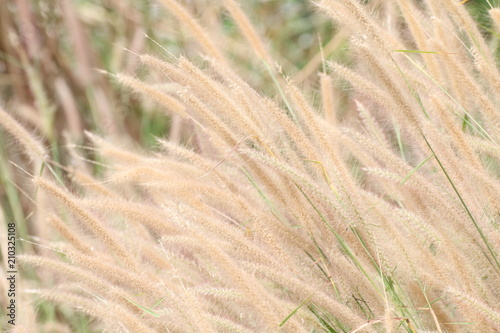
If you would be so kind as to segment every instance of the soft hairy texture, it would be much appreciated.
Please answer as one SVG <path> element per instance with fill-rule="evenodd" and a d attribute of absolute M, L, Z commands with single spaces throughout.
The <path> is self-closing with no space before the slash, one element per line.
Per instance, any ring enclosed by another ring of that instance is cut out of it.
<path fill-rule="evenodd" d="M 350 34 L 349 48 L 354 60 L 348 65 L 325 60 L 314 93 L 284 77 L 275 69 L 268 49 L 236 0 L 223 0 L 221 9 L 234 18 L 263 76 L 273 75 L 277 94 L 272 99 L 246 83 L 221 47 L 179 1 L 165 0 L 160 2 L 190 31 L 207 58 L 202 64 L 183 57 L 141 55 L 142 66 L 163 75 L 163 83 L 175 83 L 176 93 L 166 92 L 125 74 L 115 75 L 118 82 L 180 118 L 191 132 L 190 141 L 183 145 L 159 138 L 156 152 L 138 151 L 112 139 L 88 134 L 104 171 L 96 177 L 84 169 L 71 169 L 72 183 L 65 188 L 46 172 L 34 179 L 38 195 L 49 202 L 38 207 L 46 218 L 38 222 L 56 234 L 46 232 L 44 241 L 59 252 L 45 250 L 18 258 L 26 267 L 32 266 L 58 283 L 42 283 L 39 294 L 54 303 L 71 305 L 95 319 L 97 328 L 128 332 L 495 332 L 500 326 L 500 231 L 500 153 L 499 72 L 494 48 L 459 1 L 443 0 L 412 1 L 408 0 L 379 1 L 375 11 L 355 0 L 317 1 L 315 5 Z M 47 164 L 45 150 L 0 109 L 0 124 L 9 127 L 32 160 Z M 341 114 L 338 99 L 340 86 L 349 87 L 348 111 Z M 498 8 L 489 11 L 498 29 Z"/>

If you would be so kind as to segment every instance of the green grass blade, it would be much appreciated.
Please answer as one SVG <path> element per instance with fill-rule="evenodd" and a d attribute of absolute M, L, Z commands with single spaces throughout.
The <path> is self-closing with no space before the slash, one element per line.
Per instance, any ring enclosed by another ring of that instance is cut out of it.
<path fill-rule="evenodd" d="M 493 266 L 498 273 L 499 273 L 498 269 L 500 269 L 500 264 L 498 260 L 495 252 L 482 230 L 477 223 L 475 219 L 471 213 L 455 185 L 446 171 L 440 160 L 436 154 L 434 150 L 423 133 L 421 133 L 427 145 L 433 154 L 441 169 L 444 173 L 447 179 L 451 185 L 454 191 L 458 197 L 461 203 L 465 209 L 467 214 L 473 223 L 481 238 L 485 244 L 497 267 Z M 487 257 L 488 261 L 490 259 Z"/>
<path fill-rule="evenodd" d="M 264 61 L 265 68 L 266 68 L 272 79 L 279 93 L 292 117 L 292 118 L 296 124 L 299 124 L 298 120 L 293 109 L 281 87 L 274 73 L 267 62 Z"/>
<path fill-rule="evenodd" d="M 455 112 L 455 114 L 470 125 L 476 131 L 484 138 L 489 140 L 495 142 L 494 140 L 487 132 L 470 114 L 447 90 L 428 73 L 412 59 L 407 55 L 406 58 L 435 84 L 458 106 L 462 109 L 465 113 L 477 126 L 477 127 L 466 119 L 459 114 Z"/>
<path fill-rule="evenodd" d="M 363 273 L 370 283 L 377 291 L 380 295 L 381 293 L 379 288 L 361 264 L 350 248 L 340 235 L 339 235 L 327 220 L 307 195 L 297 183 L 295 183 L 296 186 L 309 203 L 317 213 L 328 228 L 333 234 L 343 249 L 348 255 L 351 259 L 357 268 Z"/>
<path fill-rule="evenodd" d="M 279 325 L 279 327 L 282 327 L 297 311 L 304 306 L 304 304 L 311 298 L 309 297 L 302 301 L 299 306 L 292 311 Z"/>
<path fill-rule="evenodd" d="M 402 141 L 401 134 L 399 127 L 399 126 L 394 120 L 394 128 L 398 145 L 400 151 L 401 157 L 404 161 L 406 161 L 406 157 L 404 151 L 404 146 Z"/>
<path fill-rule="evenodd" d="M 123 296 L 122 296 L 123 298 L 132 304 L 136 306 L 145 312 L 157 318 L 160 318 L 160 315 L 147 308 Z"/>
<path fill-rule="evenodd" d="M 282 222 L 287 221 L 284 217 L 275 206 L 272 202 L 265 194 L 259 186 L 252 176 L 246 169 L 242 168 L 241 168 L 243 172 L 248 179 L 254 187 L 258 192 L 261 197 L 269 208 L 271 212 L 276 218 Z"/>
<path fill-rule="evenodd" d="M 418 103 L 423 113 L 427 119 L 430 119 L 430 117 L 426 110 L 424 105 L 420 96 L 410 83 L 403 71 L 399 66 L 395 60 L 391 56 L 390 58 L 402 76 L 408 88 Z"/>
<path fill-rule="evenodd" d="M 418 165 L 412 170 L 410 172 L 402 181 L 400 184 L 401 185 L 402 185 L 421 167 L 429 160 L 435 155 L 431 155 L 428 157 Z"/>

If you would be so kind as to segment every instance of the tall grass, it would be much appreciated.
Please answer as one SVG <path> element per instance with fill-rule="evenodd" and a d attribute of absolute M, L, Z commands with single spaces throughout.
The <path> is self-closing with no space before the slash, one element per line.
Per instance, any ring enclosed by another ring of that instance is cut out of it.
<path fill-rule="evenodd" d="M 3 180 L 14 217 L 24 219 L 28 210 L 34 227 L 22 232 L 25 250 L 18 257 L 24 268 L 21 295 L 23 318 L 16 331 L 71 331 L 189 332 L 496 332 L 500 326 L 500 260 L 499 256 L 500 188 L 500 117 L 499 108 L 500 74 L 497 64 L 498 30 L 485 29 L 498 23 L 498 7 L 490 0 L 480 23 L 469 14 L 466 4 L 448 0 L 392 1 L 320 0 L 310 4 L 327 27 L 335 26 L 336 36 L 321 33 L 317 52 L 294 68 L 264 35 L 266 19 L 251 15 L 246 3 L 226 0 L 217 5 L 165 0 L 159 1 L 186 36 L 184 55 L 157 46 L 153 55 L 137 49 L 130 53 L 144 77 L 120 68 L 107 68 L 107 75 L 98 76 L 103 88 L 109 84 L 103 77 L 122 87 L 121 95 L 140 94 L 146 108 L 161 108 L 172 122 L 169 135 L 156 137 L 153 147 L 138 147 L 115 112 L 99 103 L 99 85 L 88 84 L 87 97 L 91 105 L 99 104 L 92 119 L 112 121 L 107 130 L 88 131 L 82 136 L 67 136 L 66 145 L 57 144 L 60 156 L 45 146 L 60 139 L 57 126 L 48 124 L 42 136 L 31 134 L 9 113 L 0 109 L 0 123 L 14 143 L 28 158 L 13 169 L 30 175 L 32 186 Z M 43 82 L 36 73 L 28 77 L 40 119 L 55 119 Z M 56 83 L 63 107 L 76 113 L 78 106 L 64 77 Z M 82 45 L 75 47 L 82 76 L 94 76 Z M 22 195 L 31 199 L 27 210 L 12 202 Z M 77 25 L 70 27 L 74 43 L 85 34 Z M 72 1 L 61 6 L 70 16 Z M 29 75 L 29 59 L 22 69 Z M 248 6 L 258 13 L 258 5 Z"/>

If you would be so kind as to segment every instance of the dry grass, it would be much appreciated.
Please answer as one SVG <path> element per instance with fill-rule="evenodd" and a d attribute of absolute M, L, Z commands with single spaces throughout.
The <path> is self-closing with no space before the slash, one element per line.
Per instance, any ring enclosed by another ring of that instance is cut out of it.
<path fill-rule="evenodd" d="M 335 22 L 337 35 L 321 34 L 325 47 L 305 49 L 301 62 L 286 61 L 289 45 L 266 31 L 266 19 L 245 14 L 258 13 L 262 5 L 226 0 L 217 5 L 210 2 L 159 1 L 168 12 L 168 22 L 181 26 L 176 37 L 183 54 L 176 53 L 167 42 L 164 50 L 156 46 L 155 55 L 145 55 L 145 45 L 135 33 L 120 42 L 133 52 L 121 52 L 130 60 L 107 67 L 91 56 L 86 22 L 78 21 L 73 1 L 62 1 L 59 6 L 73 46 L 76 69 L 57 75 L 53 88 L 42 77 L 53 65 L 36 63 L 36 53 L 46 49 L 37 38 L 28 43 L 4 36 L 4 50 L 18 53 L 21 64 L 8 69 L 11 79 L 20 70 L 25 81 L 11 81 L 12 96 L 7 109 L 20 111 L 14 116 L 0 109 L 0 121 L 10 142 L 1 152 L 13 163 L 1 161 L 6 207 L 3 220 L 16 219 L 23 251 L 18 257 L 24 269 L 19 287 L 19 322 L 14 331 L 45 332 L 93 331 L 162 332 L 497 332 L 500 325 L 500 233 L 500 136 L 498 46 L 498 24 L 498 8 L 489 9 L 492 24 L 477 24 L 463 3 L 448 0 L 408 1 L 370 1 L 366 6 L 355 0 L 318 1 L 313 4 L 322 25 L 319 31 Z M 110 1 L 108 6 L 138 25 L 149 27 L 138 5 Z M 131 126 L 135 118 L 124 116 L 114 100 L 132 101 L 137 109 L 145 110 L 146 127 Z M 150 146 L 141 139 L 163 117 L 172 123 Z M 90 104 L 92 126 L 79 108 Z M 27 1 L 18 1 L 16 10 L 25 16 Z M 87 9 L 96 14 L 103 8 L 89 2 Z M 63 59 L 39 58 L 43 61 L 62 61 L 55 68 L 65 68 Z M 115 74 L 103 75 L 92 69 L 97 66 Z M 24 28 L 32 30 L 50 26 L 40 24 Z M 57 124 L 57 115 L 64 115 L 65 123 Z"/>

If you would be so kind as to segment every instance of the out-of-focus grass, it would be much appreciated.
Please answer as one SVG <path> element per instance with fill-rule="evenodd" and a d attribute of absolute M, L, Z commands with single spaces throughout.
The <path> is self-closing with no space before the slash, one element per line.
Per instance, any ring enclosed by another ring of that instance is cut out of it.
<path fill-rule="evenodd" d="M 137 53 L 148 53 L 168 55 L 164 50 L 176 56 L 199 57 L 199 49 L 182 25 L 156 1 L 72 0 L 43 1 L 39 0 L 20 0 L 0 3 L 0 102 L 16 116 L 23 124 L 43 137 L 54 161 L 63 165 L 68 163 L 65 145 L 68 139 L 74 142 L 85 144 L 84 130 L 134 141 L 143 146 L 151 146 L 154 136 L 169 136 L 171 122 L 157 106 L 126 92 L 108 77 L 99 71 L 121 72 L 147 79 L 150 74 L 138 65 Z M 242 4 L 268 44 L 284 75 L 292 77 L 299 74 L 298 80 L 315 82 L 317 77 L 301 72 L 319 53 L 320 44 L 327 45 L 336 33 L 331 21 L 316 12 L 311 3 L 295 0 L 283 1 L 246 1 Z M 199 0 L 182 3 L 205 25 L 214 27 L 209 33 L 244 75 L 251 84 L 271 94 L 276 93 L 275 87 L 264 66 L 253 58 L 250 52 L 242 52 L 245 41 L 230 17 L 217 2 Z M 28 162 L 16 154 L 14 144 L 10 144 L 9 138 L 2 138 L 2 199 L 2 204 L 7 220 L 21 220 L 29 213 L 24 209 L 27 199 L 12 189 L 12 182 L 16 184 L 26 182 L 19 177 L 26 177 L 17 168 L 5 161 L 14 160 L 21 168 Z M 337 49 L 327 51 L 330 55 L 341 56 L 343 44 Z M 317 60 L 311 65 L 316 69 L 322 62 Z"/>
<path fill-rule="evenodd" d="M 2 101 L 14 104 L 13 110 L 23 106 L 30 106 L 33 114 L 27 115 L 19 113 L 20 118 L 28 118 L 48 138 L 67 132 L 73 138 L 81 138 L 83 129 L 96 130 L 105 134 L 119 134 L 125 132 L 142 144 L 149 142 L 148 136 L 152 132 L 158 135 L 156 106 L 144 104 L 129 94 L 122 94 L 117 86 L 95 69 L 144 76 L 148 76 L 138 65 L 135 53 L 149 52 L 157 54 L 165 52 L 145 36 L 146 34 L 175 56 L 183 55 L 196 58 L 200 51 L 180 24 L 155 1 L 82 1 L 62 0 L 50 2 L 24 0 L 12 5 L 2 2 L 2 32 L 0 48 L 1 69 L 0 76 L 0 94 Z M 275 57 L 287 75 L 293 76 L 318 53 L 320 41 L 325 44 L 334 36 L 331 21 L 316 13 L 310 2 L 295 1 L 244 2 L 244 9 L 249 13 L 272 50 Z M 264 68 L 254 71 L 259 65 L 241 45 L 245 42 L 229 17 L 216 2 L 194 1 L 186 4 L 202 23 L 212 22 L 213 31 L 208 32 L 232 58 L 239 71 L 248 70 L 249 81 L 259 85 Z M 144 113 L 150 113 L 149 120 L 149 124 L 144 124 Z M 36 81 L 43 81 L 41 87 Z M 168 130 L 168 126 L 163 129 L 164 133 Z"/>
<path fill-rule="evenodd" d="M 473 0 L 466 3 L 466 5 L 470 12 L 473 16 L 476 21 L 478 22 L 479 26 L 483 28 L 485 33 L 492 33 L 492 25 L 491 20 L 488 14 L 488 10 L 492 8 L 498 8 L 500 1 L 498 0 Z"/>
<path fill-rule="evenodd" d="M 153 145 L 153 136 L 170 136 L 171 122 L 157 106 L 126 92 L 111 79 L 99 71 L 121 72 L 147 79 L 157 73 L 149 73 L 139 66 L 136 53 L 151 53 L 169 57 L 165 50 L 176 56 L 183 55 L 195 59 L 200 57 L 198 46 L 179 22 L 153 0 L 136 1 L 132 0 L 18 0 L 14 1 L 0 1 L 0 103 L 5 106 L 25 125 L 43 138 L 55 163 L 67 165 L 69 161 L 66 146 L 67 139 L 85 145 L 84 129 L 132 141 L 147 147 Z M 317 13 L 310 2 L 299 0 L 265 1 L 239 1 L 267 43 L 283 74 L 297 80 L 299 84 L 317 84 L 317 77 L 312 74 L 321 64 L 320 44 L 324 49 L 324 56 L 349 61 L 345 52 L 347 40 L 339 38 L 330 20 Z M 219 2 L 208 0 L 180 1 L 207 27 L 213 27 L 208 32 L 229 57 L 246 80 L 258 89 L 270 94 L 277 94 L 277 90 L 265 67 L 245 49 L 245 40 L 230 16 L 221 10 Z M 27 175 L 21 169 L 32 172 L 29 161 L 18 152 L 16 146 L 6 134 L 0 132 L 0 198 L 4 222 L 17 221 L 19 238 L 30 239 L 36 229 L 29 224 L 32 207 L 28 197 L 33 196 Z M 57 310 L 43 303 L 38 314 L 40 322 L 61 321 L 74 324 L 70 327 L 72 331 L 84 332 L 91 331 L 85 318 L 64 310 Z M 497 7 L 499 0 L 471 0 L 466 5 L 474 14 L 487 35 L 492 26 L 484 14 L 490 4 Z M 19 242 L 18 251 L 31 250 L 29 243 Z M 492 38 L 492 43 L 498 43 L 499 39 Z M 63 176 L 63 170 L 55 168 Z"/>
<path fill-rule="evenodd" d="M 113 73 L 121 72 L 147 80 L 157 73 L 149 73 L 139 65 L 137 54 L 148 53 L 168 57 L 170 53 L 175 56 L 187 56 L 193 59 L 200 58 L 199 48 L 182 25 L 156 1 L 110 0 L 18 0 L 14 1 L 0 1 L 0 103 L 28 128 L 42 138 L 50 153 L 54 169 L 64 182 L 65 171 L 57 166 L 76 163 L 70 159 L 66 144 L 69 142 L 86 145 L 85 130 L 129 141 L 147 147 L 154 143 L 153 137 L 170 136 L 172 122 L 159 107 L 126 91 L 101 71 Z M 281 1 L 246 1 L 241 3 L 253 22 L 260 30 L 283 74 L 292 77 L 298 74 L 301 82 L 315 82 L 316 78 L 310 69 L 301 73 L 308 66 L 314 69 L 322 63 L 319 54 L 320 43 L 326 46 L 336 34 L 330 20 L 317 13 L 310 2 L 295 0 Z M 18 149 L 16 143 L 6 133 L 0 132 L 0 200 L 4 224 L 16 220 L 18 237 L 17 253 L 27 253 L 41 249 L 31 243 L 44 243 L 37 236 L 37 227 L 31 224 L 35 195 L 28 175 L 38 173 Z M 213 28 L 208 32 L 228 56 L 249 83 L 269 94 L 276 94 L 275 86 L 265 67 L 253 58 L 251 52 L 245 52 L 245 40 L 230 17 L 215 0 L 180 1 L 206 26 Z M 40 332 L 68 331 L 77 332 L 92 332 L 91 326 L 86 317 L 75 313 L 69 309 L 57 308 L 45 301 L 35 305 Z M 338 56 L 343 51 L 337 45 L 327 53 Z M 24 272 L 22 278 L 31 279 L 36 277 L 29 272 Z M 5 309 L 3 300 L 0 304 Z"/>

